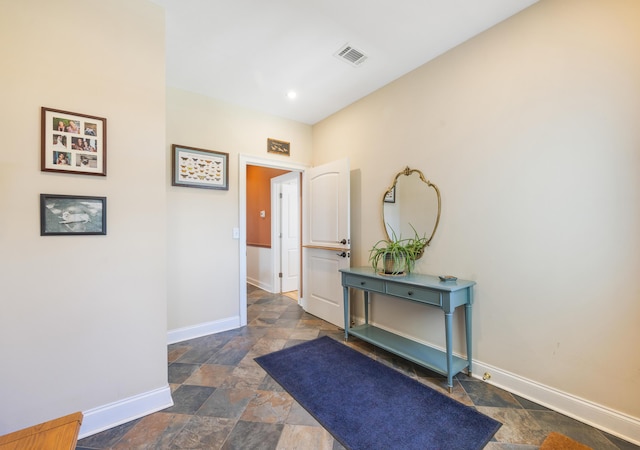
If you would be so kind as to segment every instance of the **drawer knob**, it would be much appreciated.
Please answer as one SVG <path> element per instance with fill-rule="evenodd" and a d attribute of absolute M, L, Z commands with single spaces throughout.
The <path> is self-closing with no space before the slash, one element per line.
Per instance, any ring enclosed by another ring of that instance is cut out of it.
<path fill-rule="evenodd" d="M 413 295 L 413 291 L 408 291 L 408 295 L 411 296 Z"/>
<path fill-rule="evenodd" d="M 364 286 L 366 283 L 367 282 L 362 281 L 361 280 L 360 285 Z"/>

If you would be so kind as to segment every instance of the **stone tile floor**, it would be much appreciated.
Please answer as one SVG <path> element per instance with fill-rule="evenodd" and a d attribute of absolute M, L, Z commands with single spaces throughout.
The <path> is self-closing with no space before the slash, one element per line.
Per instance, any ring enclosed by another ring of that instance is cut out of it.
<path fill-rule="evenodd" d="M 248 286 L 248 326 L 238 329 L 170 345 L 168 349 L 169 377 L 174 403 L 172 407 L 80 440 L 76 449 L 261 449 L 339 450 L 343 448 L 333 437 L 254 362 L 255 357 L 325 335 L 343 342 L 343 332 L 336 327 L 304 312 L 291 297 L 273 294 Z M 452 397 L 500 421 L 503 425 L 485 449 L 492 450 L 536 450 L 551 431 L 557 431 L 597 450 L 619 449 L 624 450 L 640 448 L 582 423 L 483 382 L 460 374 L 456 378 Z M 444 377 L 405 361 L 355 338 L 350 338 L 348 345 L 446 394 Z"/>

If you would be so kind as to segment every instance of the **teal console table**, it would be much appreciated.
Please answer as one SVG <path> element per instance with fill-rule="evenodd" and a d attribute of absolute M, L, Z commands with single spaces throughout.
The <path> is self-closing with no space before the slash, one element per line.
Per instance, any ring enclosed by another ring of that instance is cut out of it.
<path fill-rule="evenodd" d="M 451 393 L 453 386 L 453 376 L 466 368 L 470 377 L 472 370 L 472 310 L 474 281 L 460 280 L 443 282 L 437 276 L 417 274 L 409 274 L 405 276 L 385 276 L 377 273 L 370 267 L 341 269 L 344 298 L 345 340 L 348 340 L 350 334 L 424 367 L 447 376 L 447 385 Z M 440 308 L 444 313 L 445 318 L 446 352 L 424 345 L 374 326 L 369 323 L 369 292 L 385 295 L 395 299 L 415 302 Z M 464 305 L 465 314 L 466 360 L 452 355 L 452 317 L 456 308 Z M 365 324 L 350 328 L 350 298 L 349 291 L 350 287 L 364 291 L 364 306 Z"/>

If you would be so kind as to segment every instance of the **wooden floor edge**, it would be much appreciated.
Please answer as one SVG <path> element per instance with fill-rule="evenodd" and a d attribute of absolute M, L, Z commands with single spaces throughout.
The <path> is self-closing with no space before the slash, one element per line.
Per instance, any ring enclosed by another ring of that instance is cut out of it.
<path fill-rule="evenodd" d="M 76 412 L 71 414 L 45 422 L 41 423 L 1 436 L 0 437 L 0 445 L 5 445 L 38 433 L 42 433 L 77 421 L 76 439 L 83 417 L 82 412 Z"/>

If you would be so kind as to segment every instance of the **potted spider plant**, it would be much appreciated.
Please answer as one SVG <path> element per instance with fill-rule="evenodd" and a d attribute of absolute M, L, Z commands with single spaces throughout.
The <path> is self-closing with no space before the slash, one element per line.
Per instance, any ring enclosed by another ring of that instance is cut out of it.
<path fill-rule="evenodd" d="M 414 238 L 410 239 L 408 244 L 411 248 L 415 256 L 414 261 L 421 258 L 424 252 L 425 247 L 430 244 L 429 243 L 425 233 L 422 237 L 418 235 L 417 231 L 415 229 L 412 224 L 409 224 L 414 232 Z"/>
<path fill-rule="evenodd" d="M 415 260 L 421 256 L 426 245 L 426 237 L 420 238 L 414 228 L 415 237 L 406 239 L 398 238 L 392 228 L 392 235 L 390 239 L 383 239 L 375 243 L 370 251 L 369 258 L 373 268 L 383 274 L 388 275 L 400 275 L 411 272 L 415 264 Z"/>

